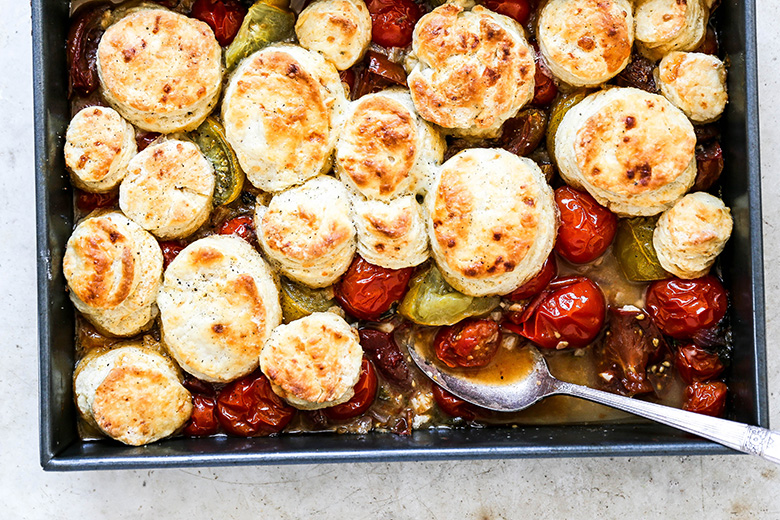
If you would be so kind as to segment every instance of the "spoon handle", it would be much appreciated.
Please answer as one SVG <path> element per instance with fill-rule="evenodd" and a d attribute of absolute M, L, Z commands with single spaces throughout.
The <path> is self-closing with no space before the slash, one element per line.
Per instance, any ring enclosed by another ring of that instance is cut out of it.
<path fill-rule="evenodd" d="M 646 418 L 705 438 L 742 452 L 758 456 L 780 465 L 780 433 L 759 427 L 704 415 L 622 396 L 558 380 L 554 387 L 554 393 L 570 395 L 629 412 Z"/>

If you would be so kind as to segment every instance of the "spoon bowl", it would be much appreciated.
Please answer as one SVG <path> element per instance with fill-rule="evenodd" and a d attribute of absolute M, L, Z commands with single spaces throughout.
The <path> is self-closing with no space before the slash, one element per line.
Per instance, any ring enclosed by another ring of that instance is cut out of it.
<path fill-rule="evenodd" d="M 519 376 L 503 383 L 487 383 L 459 374 L 430 358 L 417 342 L 411 339 L 405 342 L 412 360 L 432 381 L 457 397 L 481 407 L 500 412 L 514 412 L 522 410 L 551 395 L 569 395 L 619 409 L 702 437 L 742 452 L 759 456 L 780 465 L 780 433 L 766 429 L 682 410 L 606 392 L 559 380 L 552 376 L 542 355 L 534 346 L 524 347 L 529 368 Z"/>

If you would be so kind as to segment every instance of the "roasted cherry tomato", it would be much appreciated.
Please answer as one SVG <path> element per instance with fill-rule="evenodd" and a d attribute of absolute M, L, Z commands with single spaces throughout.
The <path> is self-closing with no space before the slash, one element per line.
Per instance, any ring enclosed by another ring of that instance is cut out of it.
<path fill-rule="evenodd" d="M 514 313 L 510 315 L 510 321 L 502 324 L 505 329 L 525 337 L 542 348 L 578 348 L 585 347 L 597 337 L 604 323 L 606 310 L 606 303 L 603 294 L 597 285 L 587 277 L 574 276 L 553 280 L 546 289 L 534 299 L 522 313 Z"/>
<path fill-rule="evenodd" d="M 558 233 L 555 249 L 561 256 L 573 263 L 587 263 L 601 256 L 613 241 L 617 228 L 617 218 L 614 213 L 600 205 L 590 194 L 576 190 L 568 186 L 564 186 L 555 190 L 555 200 L 559 210 L 561 223 Z"/>
<path fill-rule="evenodd" d="M 138 151 L 142 151 L 158 138 L 162 135 L 156 132 L 136 131 L 136 143 Z"/>
<path fill-rule="evenodd" d="M 192 399 L 193 407 L 191 416 L 184 428 L 183 433 L 189 436 L 195 437 L 212 435 L 217 433 L 219 425 L 215 412 L 216 402 L 214 398 L 199 394 L 193 394 Z"/>
<path fill-rule="evenodd" d="M 225 46 L 229 45 L 235 37 L 247 13 L 247 8 L 235 0 L 196 0 L 192 7 L 190 15 L 195 18 L 205 22 L 211 27 L 220 45 Z"/>
<path fill-rule="evenodd" d="M 683 409 L 694 412 L 717 417 L 722 415 L 725 409 L 726 401 L 727 387 L 725 383 L 718 381 L 714 382 L 706 383 L 695 382 L 686 387 Z"/>
<path fill-rule="evenodd" d="M 198 379 L 187 374 L 186 373 L 183 382 L 182 381 L 183 386 L 193 394 L 200 394 L 209 397 L 215 397 L 215 392 L 213 386 L 208 382 Z"/>
<path fill-rule="evenodd" d="M 324 414 L 330 419 L 339 421 L 356 417 L 364 413 L 372 404 L 375 398 L 378 386 L 378 382 L 376 372 L 370 361 L 364 358 L 362 362 L 360 375 L 358 381 L 354 387 L 354 396 L 347 402 L 331 407 L 325 409 Z"/>
<path fill-rule="evenodd" d="M 695 154 L 697 163 L 697 173 L 695 183 L 692 190 L 699 191 L 705 191 L 711 188 L 718 180 L 724 168 L 724 161 L 722 148 L 718 140 L 712 140 L 712 141 L 697 145 Z"/>
<path fill-rule="evenodd" d="M 724 369 L 724 367 L 718 355 L 707 351 L 693 344 L 687 344 L 680 347 L 677 352 L 675 358 L 675 365 L 683 380 L 688 384 L 706 381 L 715 378 L 721 374 Z"/>
<path fill-rule="evenodd" d="M 376 44 L 386 47 L 407 47 L 412 41 L 412 35 L 415 25 L 423 13 L 421 8 L 411 0 L 370 0 L 367 6 L 372 18 L 372 39 Z"/>
<path fill-rule="evenodd" d="M 514 291 L 505 297 L 512 301 L 519 301 L 531 298 L 535 296 L 545 289 L 557 274 L 557 263 L 554 254 L 551 253 L 543 265 L 541 271 L 530 280 Z"/>
<path fill-rule="evenodd" d="M 99 85 L 99 80 L 96 63 L 97 47 L 104 31 L 101 22 L 110 5 L 101 3 L 88 5 L 79 8 L 73 17 L 67 38 L 66 47 L 69 80 L 68 87 L 68 98 L 75 94 L 86 95 L 96 90 Z"/>
<path fill-rule="evenodd" d="M 356 79 L 356 75 L 354 69 L 349 69 L 345 70 L 338 73 L 342 82 L 347 85 L 350 95 L 354 90 Z"/>
<path fill-rule="evenodd" d="M 392 334 L 375 329 L 363 328 L 358 331 L 361 345 L 367 357 L 371 359 L 378 370 L 386 380 L 401 386 L 410 386 L 410 375 L 409 368 L 403 355 L 396 343 Z"/>
<path fill-rule="evenodd" d="M 435 336 L 434 347 L 437 358 L 450 367 L 481 367 L 487 365 L 494 357 L 498 349 L 500 341 L 500 330 L 498 325 L 495 321 L 484 319 L 467 319 L 453 326 L 442 327 Z"/>
<path fill-rule="evenodd" d="M 726 313 L 728 306 L 728 296 L 720 281 L 712 275 L 708 275 L 701 278 L 692 280 L 684 280 L 676 278 L 654 282 L 647 288 L 646 301 L 649 312 L 662 332 L 677 339 L 684 339 L 691 338 L 697 331 L 714 326 L 722 320 Z"/>
<path fill-rule="evenodd" d="M 258 371 L 228 384 L 220 391 L 217 400 L 217 415 L 221 425 L 227 433 L 239 436 L 248 436 L 267 435 L 280 432 L 292 419 L 295 413 L 295 409 L 289 405 L 273 392 L 269 381 L 262 372 Z"/>
<path fill-rule="evenodd" d="M 79 210 L 87 213 L 99 208 L 108 208 L 116 205 L 118 201 L 118 192 L 100 193 L 95 193 L 87 192 L 77 189 L 76 192 L 76 204 Z"/>
<path fill-rule="evenodd" d="M 350 88 L 350 97 L 353 101 L 365 95 L 381 91 L 394 85 L 406 86 L 407 82 L 407 77 L 403 66 L 390 60 L 387 56 L 375 51 L 369 50 L 363 63 L 363 65 L 355 69 L 360 71 L 355 74 L 354 83 L 354 88 Z"/>
<path fill-rule="evenodd" d="M 538 106 L 546 106 L 552 103 L 558 92 L 558 88 L 554 81 L 553 75 L 541 57 L 541 53 L 537 50 L 535 56 L 535 70 L 534 81 L 535 79 L 534 96 L 531 104 Z"/>
<path fill-rule="evenodd" d="M 489 9 L 500 14 L 511 17 L 522 25 L 527 23 L 533 9 L 531 0 L 483 0 L 481 3 Z"/>
<path fill-rule="evenodd" d="M 170 241 L 164 241 L 159 243 L 161 249 L 163 254 L 164 269 L 166 269 L 168 266 L 178 255 L 186 246 L 183 242 L 176 240 Z"/>
<path fill-rule="evenodd" d="M 473 404 L 467 402 L 457 397 L 438 386 L 434 384 L 432 390 L 433 396 L 436 403 L 443 412 L 452 417 L 459 417 L 469 421 L 475 420 L 479 416 L 483 414 L 483 409 Z"/>
<path fill-rule="evenodd" d="M 404 296 L 414 268 L 406 268 L 397 270 L 385 268 L 371 264 L 359 256 L 356 256 L 349 268 L 336 286 L 336 297 L 344 309 L 354 317 L 367 320 L 376 320 L 396 302 Z"/>
<path fill-rule="evenodd" d="M 252 216 L 244 215 L 227 220 L 219 228 L 218 233 L 222 235 L 236 235 L 253 245 L 257 243 L 256 233 L 254 227 L 254 222 Z"/>

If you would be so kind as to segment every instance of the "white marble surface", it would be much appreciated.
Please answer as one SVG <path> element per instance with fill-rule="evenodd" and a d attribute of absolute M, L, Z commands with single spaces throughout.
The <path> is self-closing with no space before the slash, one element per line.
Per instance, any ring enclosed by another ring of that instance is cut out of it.
<path fill-rule="evenodd" d="M 553 518 L 635 518 L 780 519 L 780 468 L 748 456 L 570 459 L 331 465 L 65 473 L 43 473 L 38 463 L 36 305 L 33 138 L 31 71 L 30 6 L 25 0 L 0 0 L 0 105 L 4 121 L 0 128 L 0 314 L 5 317 L 0 334 L 0 402 L 0 517 L 9 519 L 110 518 L 263 518 L 293 519 L 316 515 L 320 518 Z M 780 8 L 778 0 L 756 0 L 758 8 L 765 254 L 769 351 L 769 383 L 772 424 L 780 429 L 780 355 L 773 340 L 780 335 L 778 310 L 780 277 L 774 269 L 780 259 L 780 237 L 775 231 L 780 225 L 780 100 L 775 97 L 780 90 L 780 37 L 777 30 Z"/>

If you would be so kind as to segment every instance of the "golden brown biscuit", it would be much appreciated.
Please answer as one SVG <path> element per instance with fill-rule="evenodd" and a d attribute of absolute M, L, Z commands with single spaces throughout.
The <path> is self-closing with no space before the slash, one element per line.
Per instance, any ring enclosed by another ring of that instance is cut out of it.
<path fill-rule="evenodd" d="M 729 208 L 725 206 L 722 200 L 704 192 L 695 192 L 687 195 L 675 203 L 673 207 L 662 214 L 656 226 L 653 237 L 653 244 L 661 266 L 669 272 L 680 278 L 689 279 L 699 278 L 707 273 L 717 257 L 723 250 L 730 236 L 733 224 Z"/>
<path fill-rule="evenodd" d="M 281 323 L 282 317 L 277 288 L 271 272 L 264 260 L 249 243 L 235 236 L 213 235 L 191 243 L 168 265 L 158 299 L 163 343 L 182 368 L 198 378 L 214 382 L 227 382 L 252 372 L 257 366 L 257 358 L 272 329 Z"/>
<path fill-rule="evenodd" d="M 353 217 L 357 231 L 357 250 L 361 257 L 370 263 L 392 269 L 399 269 L 419 265 L 429 258 L 428 238 L 421 207 L 413 196 L 401 197 L 388 202 L 373 200 L 365 200 L 357 195 L 353 201 Z"/>
<path fill-rule="evenodd" d="M 276 328 L 263 348 L 259 361 L 261 369 L 268 378 L 275 393 L 297 408 L 307 410 L 321 409 L 346 402 L 355 394 L 353 388 L 359 379 L 363 352 L 357 332 L 344 319 L 333 313 L 326 312 L 313 314 Z"/>
<path fill-rule="evenodd" d="M 554 202 L 552 191 L 539 167 L 531 160 L 500 149 L 469 149 L 461 152 L 443 164 L 425 201 L 428 217 L 427 223 L 433 257 L 446 280 L 456 289 L 468 295 L 479 296 L 509 293 L 537 274 L 553 248 L 558 226 L 558 212 Z"/>
<path fill-rule="evenodd" d="M 103 333 L 119 336 L 132 336 L 150 327 L 157 312 L 155 301 L 161 281 L 163 260 L 159 245 L 152 235 L 117 211 L 95 211 L 79 223 L 68 241 L 63 261 L 63 271 L 68 283 L 70 297 L 76 308 Z"/>
<path fill-rule="evenodd" d="M 348 269 L 356 248 L 355 229 L 350 216 L 351 206 L 349 194 L 343 184 L 330 176 L 319 176 L 298 187 L 292 188 L 274 196 L 267 208 L 258 204 L 255 217 L 255 225 L 260 243 L 266 255 L 287 277 L 311 287 L 325 287 L 333 283 Z"/>
<path fill-rule="evenodd" d="M 165 133 L 194 129 L 204 120 L 217 101 L 222 81 L 221 47 L 207 23 L 168 10 L 153 8 L 134 10 L 109 27 L 101 38 L 97 52 L 97 68 L 106 101 L 133 124 L 144 130 Z"/>
<path fill-rule="evenodd" d="M 425 189 L 436 168 L 441 164 L 446 144 L 439 132 L 417 114 L 408 91 L 397 89 L 392 89 L 364 96 L 350 104 L 342 131 L 337 142 L 335 168 L 341 180 L 349 187 L 367 197 L 386 200 L 402 195 L 413 194 Z"/>
<path fill-rule="evenodd" d="M 123 212 L 132 220 L 161 239 L 183 238 L 193 233 L 207 220 L 212 208 L 212 200 L 215 184 L 215 178 L 212 165 L 194 143 L 171 139 L 148 147 L 133 158 L 128 166 L 128 172 L 120 187 L 119 205 Z"/>
<path fill-rule="evenodd" d="M 64 151 L 66 165 L 71 175 L 71 179 L 74 185 L 84 190 L 98 193 L 110 191 L 120 183 L 125 174 L 127 164 L 137 151 L 134 128 L 115 111 L 109 107 L 91 106 L 80 110 L 71 121 L 67 130 Z"/>
<path fill-rule="evenodd" d="M 577 86 L 594 86 L 605 82 L 618 74 L 629 62 L 633 43 L 634 29 L 631 3 L 627 0 L 552 0 L 541 9 L 538 30 L 539 48 L 553 74 L 565 82 Z"/>
<path fill-rule="evenodd" d="M 371 41 L 372 29 L 372 22 L 370 14 L 363 0 L 317 0 L 306 7 L 300 14 L 295 26 L 295 32 L 301 46 L 309 50 L 318 52 L 334 64 L 338 70 L 346 70 L 362 58 Z"/>
<path fill-rule="evenodd" d="M 719 118 L 725 108 L 728 98 L 726 87 L 726 69 L 724 63 L 715 56 L 701 53 L 671 52 L 663 58 L 655 72 L 655 79 L 660 88 L 662 94 L 685 113 L 691 120 L 700 123 L 711 122 Z"/>
<path fill-rule="evenodd" d="M 512 117 L 533 97 L 535 67 L 533 50 L 526 40 L 521 26 L 511 18 L 493 12 L 468 0 L 453 0 L 435 9 L 421 18 L 414 29 L 412 53 L 407 58 L 408 83 L 415 106 L 422 117 L 448 130 L 453 134 L 488 137 L 497 135 L 503 122 Z"/>
<path fill-rule="evenodd" d="M 686 193 L 695 180 L 696 170 L 695 149 L 696 139 L 692 125 L 685 115 L 662 96 L 648 93 L 634 88 L 612 88 L 589 96 L 566 113 L 555 135 L 555 154 L 561 176 L 568 184 L 587 191 L 600 203 L 620 215 L 632 216 L 657 214 L 665 210 Z"/>
<path fill-rule="evenodd" d="M 110 437 L 129 445 L 138 446 L 153 442 L 173 434 L 182 427 L 191 415 L 192 405 L 190 393 L 182 386 L 178 371 L 170 360 L 151 349 L 142 347 L 140 342 L 126 342 L 108 351 L 93 351 L 80 361 L 74 373 L 74 391 L 77 407 L 83 419 Z"/>
<path fill-rule="evenodd" d="M 244 60 L 233 75 L 226 91 L 222 106 L 223 120 L 227 139 L 233 147 L 242 168 L 253 185 L 266 191 L 277 192 L 305 181 L 330 169 L 332 154 L 342 121 L 346 100 L 344 89 L 335 67 L 318 54 L 294 45 L 273 45 L 255 53 Z"/>
<path fill-rule="evenodd" d="M 652 60 L 658 60 L 668 53 L 675 50 L 687 51 L 695 49 L 701 42 L 706 34 L 706 28 L 709 14 L 709 10 L 702 0 L 637 0 L 634 8 L 635 35 L 640 51 Z"/>

